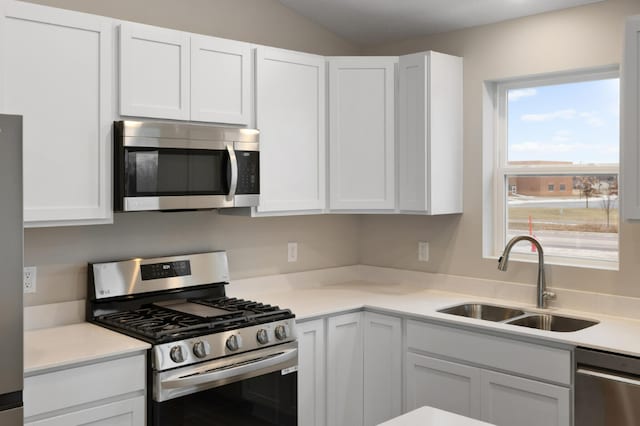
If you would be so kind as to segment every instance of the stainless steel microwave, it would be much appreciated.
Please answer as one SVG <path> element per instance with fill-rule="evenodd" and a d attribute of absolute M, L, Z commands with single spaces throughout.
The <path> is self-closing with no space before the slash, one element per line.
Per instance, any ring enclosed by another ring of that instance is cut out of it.
<path fill-rule="evenodd" d="M 223 127 L 194 124 L 141 121 L 115 121 L 114 126 L 114 211 L 185 210 L 257 206 L 259 201 L 260 186 L 259 171 L 259 131 L 251 129 Z"/>

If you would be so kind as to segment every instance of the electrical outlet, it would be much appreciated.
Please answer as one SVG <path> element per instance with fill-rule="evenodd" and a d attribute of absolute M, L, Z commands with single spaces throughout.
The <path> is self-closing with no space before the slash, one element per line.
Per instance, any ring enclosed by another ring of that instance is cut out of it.
<path fill-rule="evenodd" d="M 298 256 L 298 246 L 297 242 L 289 242 L 288 245 L 288 262 L 297 262 Z"/>
<path fill-rule="evenodd" d="M 23 285 L 24 293 L 36 293 L 37 271 L 37 267 L 24 267 L 23 274 Z"/>
<path fill-rule="evenodd" d="M 418 245 L 418 260 L 422 262 L 428 262 L 429 258 L 429 243 L 427 242 L 419 242 Z"/>

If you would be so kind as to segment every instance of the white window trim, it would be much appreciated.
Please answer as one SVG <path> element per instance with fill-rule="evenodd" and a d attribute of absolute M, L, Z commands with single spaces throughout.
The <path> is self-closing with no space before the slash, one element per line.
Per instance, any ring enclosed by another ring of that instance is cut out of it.
<path fill-rule="evenodd" d="M 507 188 L 505 180 L 511 175 L 527 174 L 532 175 L 619 174 L 619 166 L 582 165 L 562 166 L 547 166 L 527 165 L 506 167 L 507 143 L 506 129 L 507 97 L 508 90 L 614 78 L 620 78 L 619 65 L 609 65 L 608 66 L 547 74 L 543 75 L 485 82 L 484 88 L 483 119 L 483 258 L 496 259 L 501 255 L 506 242 Z M 560 256 L 552 256 L 545 254 L 545 263 L 568 266 L 612 270 L 619 270 L 619 261 L 612 261 Z M 537 262 L 537 254 L 522 254 L 514 252 L 510 259 L 526 262 Z"/>

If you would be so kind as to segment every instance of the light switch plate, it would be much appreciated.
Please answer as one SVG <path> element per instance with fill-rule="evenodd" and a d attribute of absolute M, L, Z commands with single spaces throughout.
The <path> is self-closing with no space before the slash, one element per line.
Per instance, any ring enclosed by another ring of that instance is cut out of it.
<path fill-rule="evenodd" d="M 298 258 L 298 246 L 297 242 L 289 242 L 288 245 L 288 262 L 297 262 Z"/>
<path fill-rule="evenodd" d="M 418 260 L 422 262 L 428 262 L 429 258 L 429 243 L 427 242 L 419 242 L 418 245 Z"/>

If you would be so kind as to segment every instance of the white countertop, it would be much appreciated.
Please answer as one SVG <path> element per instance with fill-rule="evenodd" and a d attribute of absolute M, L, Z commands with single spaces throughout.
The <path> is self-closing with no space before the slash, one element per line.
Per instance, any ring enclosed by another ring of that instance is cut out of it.
<path fill-rule="evenodd" d="M 25 376 L 38 374 L 48 370 L 63 368 L 90 362 L 99 361 L 106 358 L 120 356 L 144 351 L 150 348 L 149 344 L 89 323 L 80 323 L 71 325 L 36 330 L 26 331 L 24 335 L 24 370 Z"/>
<path fill-rule="evenodd" d="M 485 302 L 493 304 L 520 308 L 530 312 L 539 311 L 534 304 L 526 304 L 508 301 L 426 289 L 416 285 L 400 284 L 387 285 L 360 281 L 346 283 L 304 287 L 300 288 L 277 288 L 269 290 L 270 286 L 262 284 L 260 289 L 253 286 L 239 286 L 229 285 L 226 292 L 230 296 L 249 298 L 291 309 L 299 321 L 336 313 L 366 308 L 397 315 L 438 321 L 466 326 L 480 330 L 493 330 L 509 335 L 534 338 L 547 341 L 610 351 L 636 356 L 640 356 L 640 320 L 561 309 L 546 309 L 545 312 L 601 321 L 597 325 L 575 332 L 554 332 L 439 313 L 439 309 L 467 302 Z"/>
<path fill-rule="evenodd" d="M 491 426 L 492 424 L 431 407 L 425 406 L 409 412 L 405 414 L 378 425 L 379 426 Z"/>
<path fill-rule="evenodd" d="M 424 284 L 402 282 L 394 284 L 366 281 L 351 281 L 338 284 L 321 282 L 330 272 L 320 270 L 301 274 L 291 274 L 236 281 L 226 287 L 227 295 L 255 300 L 291 309 L 299 321 L 365 308 L 394 315 L 418 319 L 434 320 L 451 325 L 460 325 L 480 331 L 495 331 L 521 339 L 534 338 L 538 340 L 610 351 L 640 357 L 640 320 L 633 318 L 617 317 L 604 314 L 552 308 L 545 312 L 597 320 L 600 324 L 575 332 L 553 332 L 439 313 L 439 309 L 463 303 L 480 302 L 520 308 L 530 312 L 536 312 L 533 294 L 527 293 L 525 300 L 532 299 L 530 304 L 502 299 L 505 287 L 499 283 L 494 287 L 485 283 L 462 283 L 467 286 L 458 285 L 457 289 L 467 291 L 450 292 L 426 288 Z M 36 374 L 52 369 L 56 369 L 146 350 L 151 346 L 146 343 L 89 323 L 77 324 L 45 328 L 25 332 L 25 351 L 24 366 L 26 375 Z M 56 304 L 37 309 L 34 313 L 39 317 L 59 316 Z M 447 288 L 455 288 L 459 277 L 435 276 L 435 280 L 446 280 Z M 491 298 L 476 296 L 480 293 L 495 296 Z M 635 311 L 630 306 L 624 306 L 627 312 Z M 385 280 L 384 276 L 374 278 Z M 44 315 L 44 309 L 51 315 Z"/>

